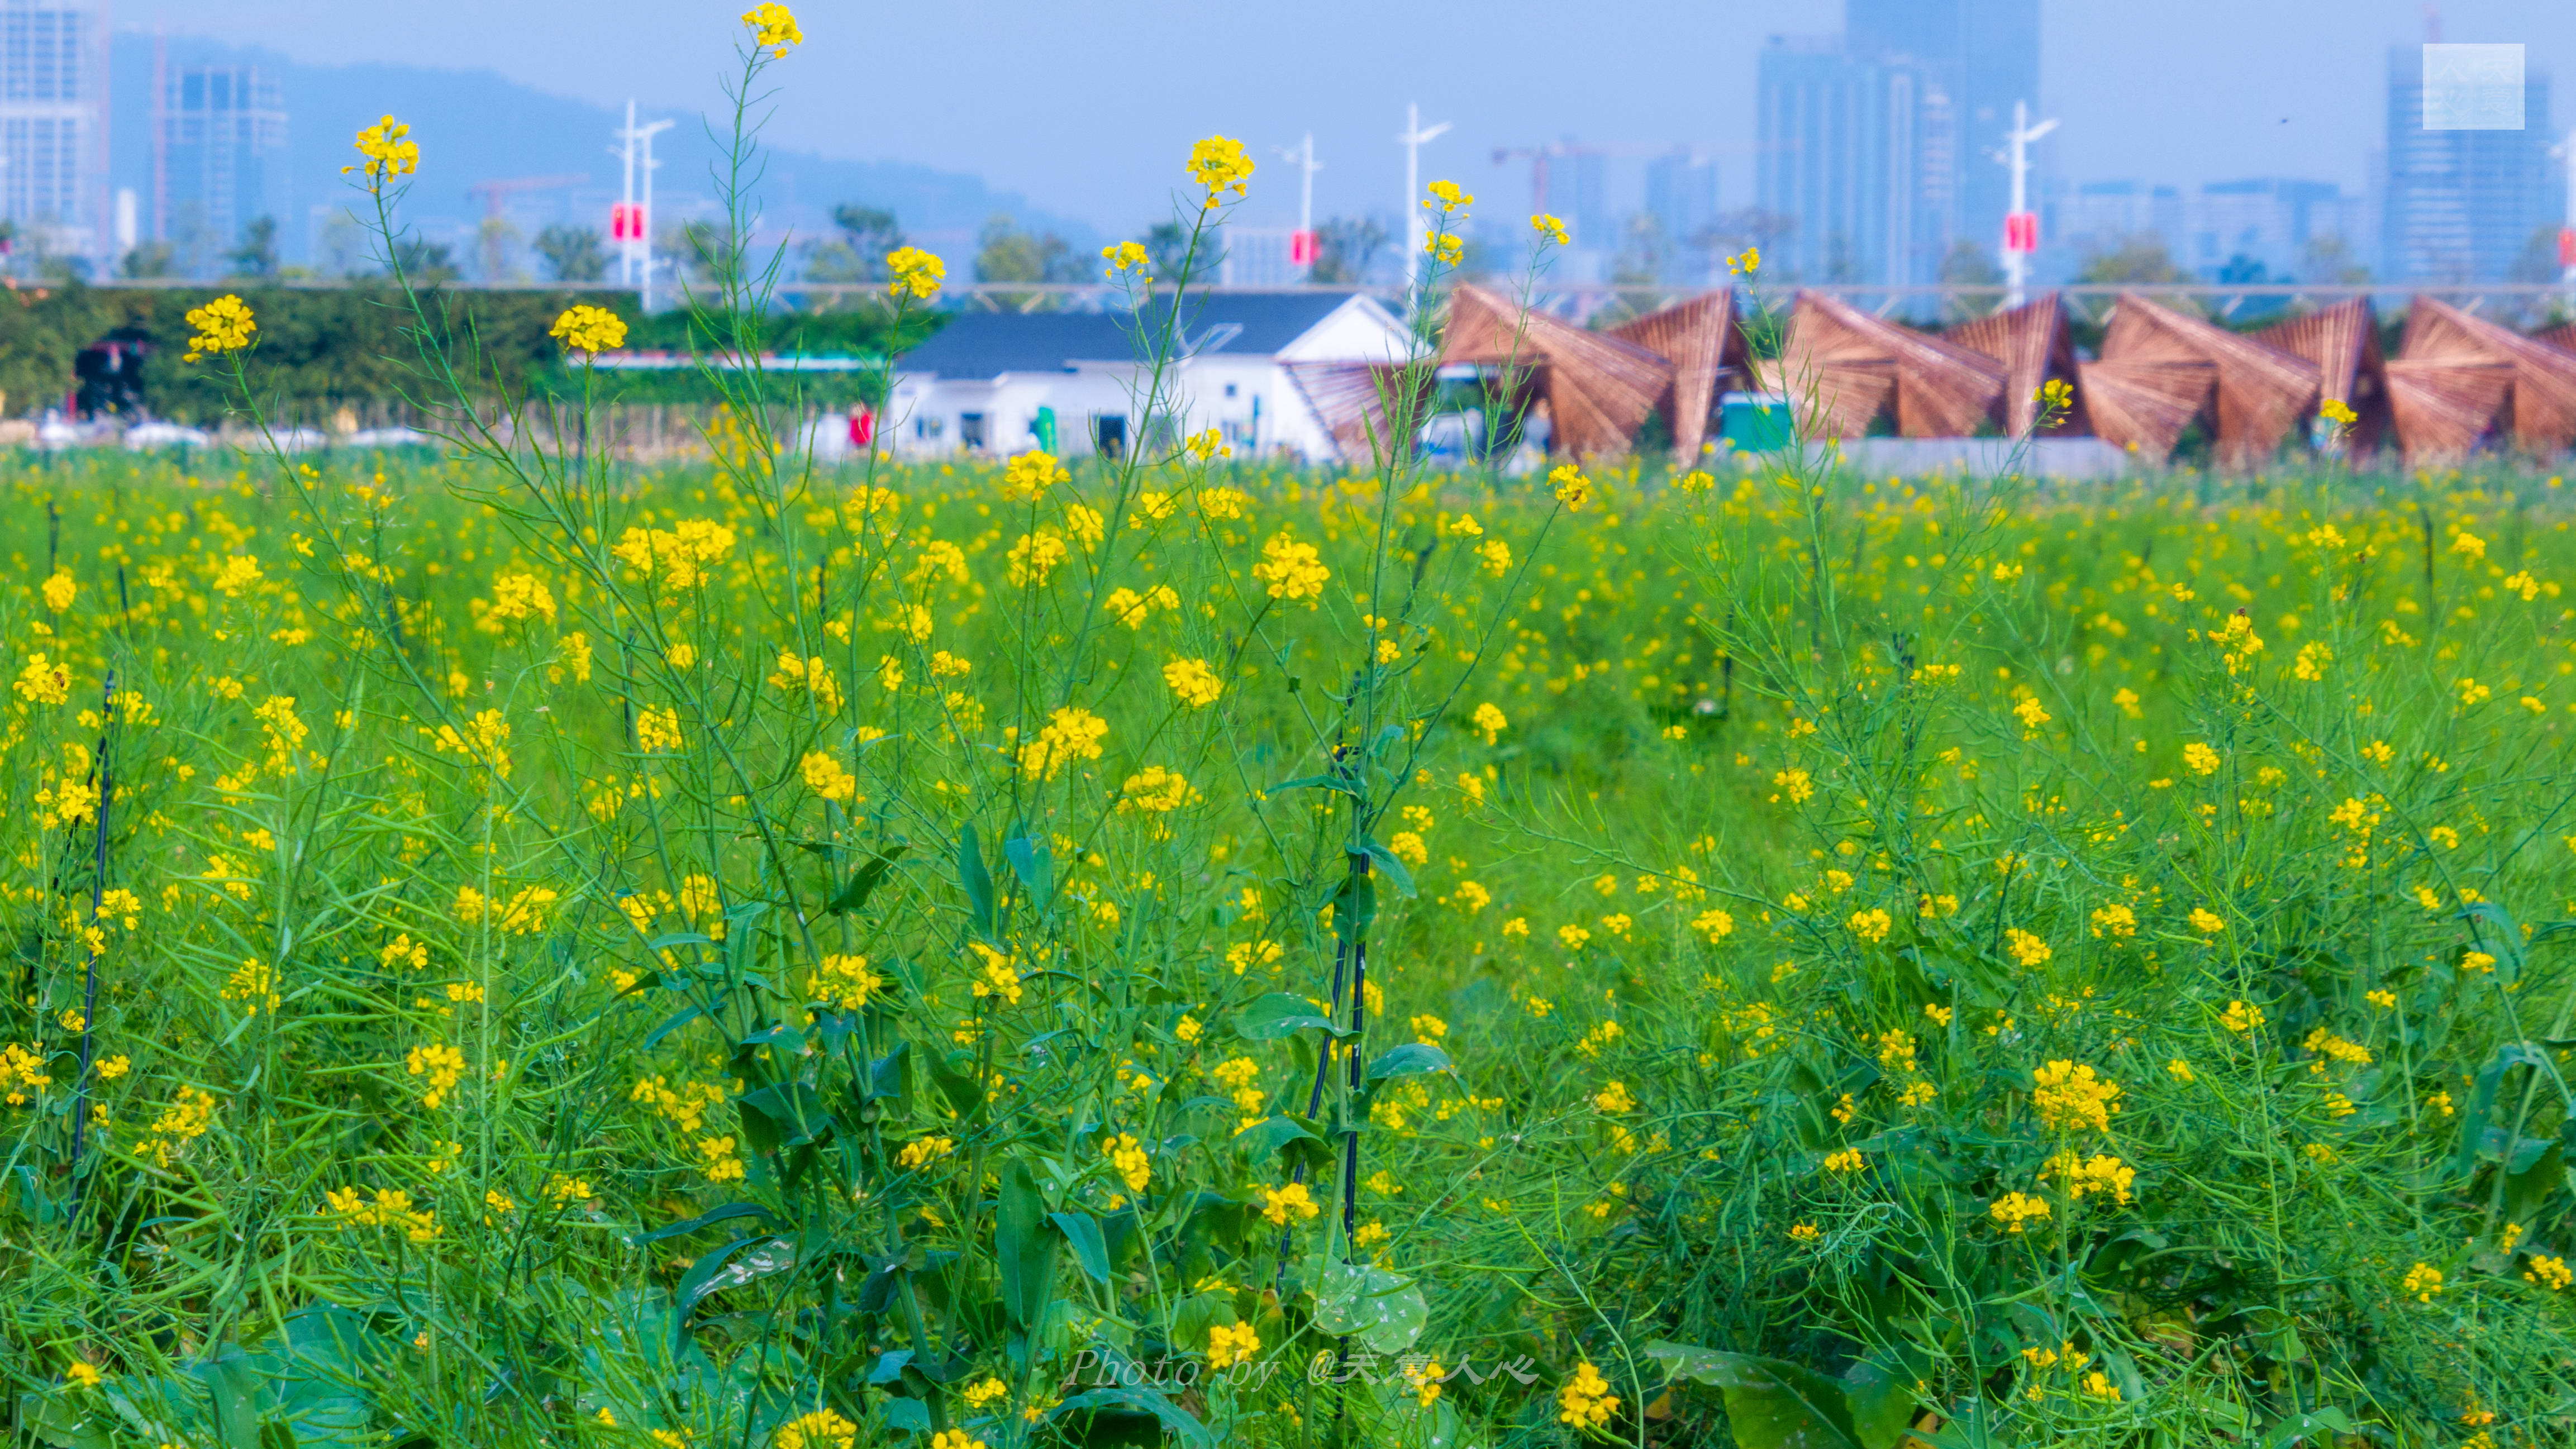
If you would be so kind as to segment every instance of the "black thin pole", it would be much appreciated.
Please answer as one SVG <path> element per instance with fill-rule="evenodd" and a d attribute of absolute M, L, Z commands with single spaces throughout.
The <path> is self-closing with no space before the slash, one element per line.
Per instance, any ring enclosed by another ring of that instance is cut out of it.
<path fill-rule="evenodd" d="M 97 932 L 108 857 L 109 819 L 113 797 L 111 740 L 116 717 L 116 674 L 110 669 L 104 682 L 102 720 L 96 760 L 98 793 L 94 835 L 92 909 L 88 930 L 81 934 L 86 956 L 80 1053 L 75 1100 L 75 1114 L 71 1166 L 76 1178 L 85 1143 L 86 1128 L 91 1112 L 89 1097 L 94 1056 L 94 1024 L 98 986 L 99 953 L 90 932 Z"/>

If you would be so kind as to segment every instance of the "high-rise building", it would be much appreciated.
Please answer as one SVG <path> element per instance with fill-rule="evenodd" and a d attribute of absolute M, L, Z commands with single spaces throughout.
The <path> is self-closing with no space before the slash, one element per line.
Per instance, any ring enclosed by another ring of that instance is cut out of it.
<path fill-rule="evenodd" d="M 2039 0 L 1847 0 L 1848 49 L 1855 58 L 1873 62 L 1909 61 L 1944 91 L 1953 109 L 1957 147 L 1945 157 L 1925 157 L 1925 168 L 1947 167 L 1942 180 L 1955 188 L 1956 205 L 1944 219 L 1949 234 L 1991 249 L 1999 245 L 2010 197 L 2010 173 L 1987 154 L 2002 149 L 2018 101 L 2028 105 L 2033 119 L 2041 117 Z"/>
<path fill-rule="evenodd" d="M 2186 222 L 2185 246 L 2175 251 L 2179 262 L 2203 276 L 2245 272 L 2258 265 L 2270 279 L 2298 278 L 2314 246 L 2334 237 L 2348 254 L 2357 242 L 2359 199 L 2345 195 L 2337 183 L 2287 178 L 2257 178 L 2204 184 Z"/>
<path fill-rule="evenodd" d="M 259 218 L 279 219 L 284 213 L 286 116 L 276 82 L 254 65 L 183 66 L 166 75 L 157 123 L 155 238 L 170 243 L 180 271 L 205 277 L 225 271 L 224 254 L 241 244 L 245 228 Z"/>
<path fill-rule="evenodd" d="M 106 149 L 107 32 L 102 0 L 0 0 L 0 216 L 51 251 L 93 258 L 105 247 L 107 230 Z"/>
<path fill-rule="evenodd" d="M 1784 257 L 1810 278 L 1907 284 L 1934 281 L 1953 243 L 1963 238 L 1990 250 L 1999 246 L 2010 193 L 2010 176 L 1987 155 L 2001 148 L 2017 101 L 2038 107 L 2038 0 L 1847 0 L 1847 34 L 1839 39 L 1775 40 L 1762 54 L 1757 77 L 1758 205 L 1792 223 Z"/>
<path fill-rule="evenodd" d="M 1788 224 L 1771 248 L 1790 274 L 1802 280 L 1905 285 L 1933 280 L 1956 227 L 1958 136 L 1951 86 L 1939 71 L 1900 56 L 1864 61 L 1833 39 L 1772 38 L 1757 67 L 1757 206 Z"/>
<path fill-rule="evenodd" d="M 1557 166 L 1568 205 L 1564 218 L 1571 224 L 1572 244 L 1580 248 L 1615 250 L 1619 240 L 1618 229 L 1607 202 L 1607 164 L 1604 154 L 1576 146 Z"/>
<path fill-rule="evenodd" d="M 1714 225 L 1718 214 L 1718 170 L 1714 158 L 1683 148 L 1649 161 L 1646 170 L 1646 212 L 1656 219 L 1667 239 L 1682 244 Z"/>
<path fill-rule="evenodd" d="M 2379 191 L 2383 207 L 2382 278 L 2396 282 L 2454 283 L 2504 280 L 2540 230 L 2557 227 L 2562 215 L 2562 179 L 2548 154 L 2552 142 L 2549 80 L 2536 72 L 2525 77 L 2523 126 L 2518 129 L 2427 129 L 2424 123 L 2423 51 L 2413 45 L 2391 50 L 2388 74 L 2388 132 Z"/>

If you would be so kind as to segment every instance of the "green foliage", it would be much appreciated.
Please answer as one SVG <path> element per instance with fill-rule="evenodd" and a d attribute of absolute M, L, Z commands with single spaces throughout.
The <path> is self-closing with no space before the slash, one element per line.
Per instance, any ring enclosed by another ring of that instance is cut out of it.
<path fill-rule="evenodd" d="M 146 404 L 159 416 L 207 423 L 222 417 L 230 402 L 206 369 L 182 362 L 191 331 L 185 313 L 222 294 L 240 293 L 260 321 L 260 386 L 270 403 L 292 409 L 327 409 L 344 403 L 382 401 L 416 390 L 421 354 L 410 311 L 399 294 L 383 284 L 338 288 L 260 288 L 232 285 L 185 288 L 68 287 L 15 290 L 0 305 L 0 405 L 16 412 L 64 397 L 72 386 L 72 362 L 79 349 L 116 327 L 146 328 L 155 352 L 147 364 Z M 432 292 L 424 300 L 448 341 L 445 353 L 463 359 L 453 339 L 470 332 L 478 362 L 503 386 L 522 389 L 556 361 L 557 349 L 547 332 L 563 309 L 597 294 L 526 292 Z"/>

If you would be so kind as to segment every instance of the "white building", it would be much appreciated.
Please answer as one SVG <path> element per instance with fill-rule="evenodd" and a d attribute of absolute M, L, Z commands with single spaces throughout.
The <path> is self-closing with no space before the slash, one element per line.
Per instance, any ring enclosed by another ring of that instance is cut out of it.
<path fill-rule="evenodd" d="M 1138 313 L 972 312 L 957 316 L 898 363 L 888 413 L 888 444 L 902 454 L 1005 457 L 1045 445 L 1062 458 L 1127 450 L 1138 431 L 1148 374 L 1140 359 L 1151 350 Z M 1240 458 L 1278 453 L 1314 461 L 1337 457 L 1333 431 L 1311 387 L 1326 375 L 1403 362 L 1412 348 L 1403 325 L 1375 300 L 1355 292 L 1204 292 L 1185 299 L 1166 384 L 1171 415 L 1147 444 L 1157 452 L 1177 445 L 1180 437 L 1218 428 Z"/>

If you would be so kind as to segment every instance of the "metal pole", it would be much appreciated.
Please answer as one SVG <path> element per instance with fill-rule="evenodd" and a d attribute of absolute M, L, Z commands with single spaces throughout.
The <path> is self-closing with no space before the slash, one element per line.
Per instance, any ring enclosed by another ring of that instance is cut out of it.
<path fill-rule="evenodd" d="M 1419 122 L 1418 105 L 1408 104 L 1407 129 L 1398 139 L 1406 148 L 1406 191 L 1405 196 L 1406 238 L 1405 281 L 1408 294 L 1418 284 L 1424 240 L 1418 162 L 1419 146 L 1451 130 L 1451 123 L 1442 123 L 1426 128 Z"/>
<path fill-rule="evenodd" d="M 2004 253 L 2007 282 L 2007 308 L 2017 308 L 2025 304 L 2029 252 L 2015 246 L 2011 231 L 2015 219 L 2028 212 L 2027 180 L 2029 168 L 2028 145 L 2052 132 L 2059 123 L 2053 119 L 2031 124 L 2026 101 L 2017 101 L 2014 108 L 2014 124 L 2007 136 L 2009 151 L 2006 161 L 2011 174 L 2011 199 Z"/>
<path fill-rule="evenodd" d="M 2017 100 L 2014 111 L 2014 126 L 2009 136 L 2011 187 L 2010 211 L 2017 218 L 2026 208 L 2027 147 L 2026 134 L 2028 127 L 2027 104 Z M 2018 308 L 2026 302 L 2027 253 L 2008 243 L 2006 261 L 2008 288 L 2007 307 Z"/>
<path fill-rule="evenodd" d="M 636 196 L 635 103 L 631 97 L 627 104 L 625 127 L 619 134 L 621 143 L 617 151 L 622 161 L 623 177 L 620 220 L 627 226 L 633 225 Z M 637 283 L 634 237 L 630 234 L 618 237 L 621 281 L 629 285 Z"/>
<path fill-rule="evenodd" d="M 1300 147 L 1295 149 L 1273 148 L 1282 159 L 1297 164 L 1301 171 L 1301 194 L 1298 231 L 1311 240 L 1313 233 L 1313 173 L 1323 168 L 1314 159 L 1313 137 L 1310 131 L 1304 137 Z M 1311 256 L 1297 279 L 1303 281 L 1311 280 L 1314 260 Z"/>
<path fill-rule="evenodd" d="M 1406 176 L 1404 212 L 1407 219 L 1406 236 L 1406 286 L 1409 293 L 1417 283 L 1422 245 L 1420 208 L 1416 205 L 1419 191 L 1418 170 L 1418 153 L 1421 139 L 1417 104 L 1409 104 L 1406 134 Z"/>
<path fill-rule="evenodd" d="M 2576 289 L 2576 128 L 2571 128 L 2562 147 L 2567 168 L 2566 215 L 2561 237 L 2562 283 Z"/>
<path fill-rule="evenodd" d="M 1318 167 L 1314 159 L 1313 137 L 1310 131 L 1304 136 L 1301 147 L 1301 191 L 1300 230 L 1312 231 L 1313 174 Z"/>

